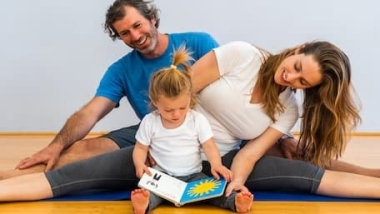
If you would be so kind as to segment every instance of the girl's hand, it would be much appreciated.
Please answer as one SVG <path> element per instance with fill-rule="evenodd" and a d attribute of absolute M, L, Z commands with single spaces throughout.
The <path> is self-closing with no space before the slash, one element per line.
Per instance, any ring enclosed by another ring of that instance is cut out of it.
<path fill-rule="evenodd" d="M 150 167 L 154 166 L 155 164 L 156 166 L 156 163 L 154 159 L 150 154 L 148 151 L 148 154 L 147 159 L 145 164 Z"/>
<path fill-rule="evenodd" d="M 215 179 L 219 180 L 220 178 L 220 174 L 226 181 L 230 182 L 232 180 L 233 176 L 232 172 L 229 169 L 222 165 L 218 165 L 220 166 L 213 167 L 211 168 L 211 172 Z"/>
<path fill-rule="evenodd" d="M 245 186 L 245 185 L 241 183 L 236 181 L 233 181 L 228 184 L 225 192 L 225 196 L 228 197 L 234 190 L 240 192 L 250 192 Z"/>
<path fill-rule="evenodd" d="M 135 165 L 136 171 L 136 176 L 139 178 L 141 178 L 144 173 L 146 173 L 150 176 L 152 175 L 147 166 L 143 164 L 144 165 L 136 166 Z"/>

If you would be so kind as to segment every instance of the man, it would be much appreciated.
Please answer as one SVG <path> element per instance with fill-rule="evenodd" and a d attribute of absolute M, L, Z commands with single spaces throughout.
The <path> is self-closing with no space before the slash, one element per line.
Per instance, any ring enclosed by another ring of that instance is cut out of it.
<path fill-rule="evenodd" d="M 148 85 L 151 74 L 161 68 L 170 66 L 172 52 L 177 49 L 180 45 L 185 44 L 188 49 L 192 51 L 192 57 L 196 60 L 219 45 L 211 36 L 205 33 L 191 33 L 163 34 L 158 31 L 159 21 L 158 9 L 153 4 L 140 0 L 116 0 L 109 8 L 106 14 L 105 29 L 113 40 L 120 39 L 133 50 L 111 65 L 106 72 L 101 81 L 94 97 L 78 111 L 73 114 L 48 146 L 31 156 L 23 160 L 18 164 L 17 169 L 3 174 L 3 178 L 34 172 L 51 170 L 75 161 L 81 160 L 124 147 L 134 145 L 135 141 L 135 135 L 138 125 L 120 129 L 100 137 L 83 140 L 95 124 L 115 108 L 122 97 L 126 96 L 137 115 L 140 119 L 149 112 L 148 105 Z"/>

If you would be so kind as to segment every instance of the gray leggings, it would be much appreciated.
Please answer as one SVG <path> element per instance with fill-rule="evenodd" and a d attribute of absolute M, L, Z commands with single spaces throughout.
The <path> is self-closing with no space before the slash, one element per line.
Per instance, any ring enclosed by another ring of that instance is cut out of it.
<path fill-rule="evenodd" d="M 133 146 L 125 148 L 85 160 L 73 163 L 65 166 L 57 170 L 46 172 L 46 176 L 51 186 L 54 198 L 55 197 L 91 189 L 105 189 L 130 190 L 136 188 L 138 180 L 135 174 L 135 170 L 132 159 Z M 285 191 L 315 193 L 319 186 L 324 170 L 306 162 L 290 160 L 271 156 L 263 156 L 256 164 L 253 171 L 248 178 L 245 185 L 252 191 L 259 190 L 272 191 L 270 190 Z M 222 157 L 223 164 L 229 168 L 237 150 L 230 152 Z M 209 162 L 203 161 L 203 172 L 211 177 Z"/>
<path fill-rule="evenodd" d="M 234 191 L 227 197 L 226 198 L 223 194 L 222 196 L 206 200 L 204 202 L 221 208 L 228 209 L 235 212 L 236 211 L 235 204 L 235 198 L 237 193 L 238 192 Z M 150 195 L 148 209 L 146 213 L 149 213 L 155 208 L 161 204 L 165 201 L 164 199 L 152 193 Z M 187 176 L 183 176 L 177 177 L 179 179 L 183 181 L 188 182 L 197 180 L 208 177 L 206 174 L 202 173 L 195 173 L 197 174 L 192 174 Z"/>

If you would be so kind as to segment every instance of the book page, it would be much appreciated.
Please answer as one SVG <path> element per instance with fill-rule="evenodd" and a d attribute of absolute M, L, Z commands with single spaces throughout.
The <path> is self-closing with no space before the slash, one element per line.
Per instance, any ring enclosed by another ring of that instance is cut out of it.
<path fill-rule="evenodd" d="M 226 184 L 226 180 L 223 179 L 217 180 L 212 177 L 208 177 L 210 178 L 205 178 L 200 180 L 189 182 L 187 185 L 183 195 L 181 199 L 181 204 L 183 204 L 195 201 L 204 200 L 210 198 L 217 197 L 223 194 Z"/>
<path fill-rule="evenodd" d="M 175 178 L 157 170 L 150 168 L 150 172 L 151 170 L 152 176 L 150 176 L 146 174 L 143 175 L 140 180 L 138 186 L 142 188 L 146 189 L 176 204 L 179 204 L 181 198 L 184 191 L 186 187 L 187 183 Z"/>

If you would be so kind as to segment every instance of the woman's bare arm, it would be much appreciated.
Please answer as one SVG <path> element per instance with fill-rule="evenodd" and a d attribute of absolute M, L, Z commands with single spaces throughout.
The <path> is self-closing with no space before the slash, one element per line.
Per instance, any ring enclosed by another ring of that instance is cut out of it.
<path fill-rule="evenodd" d="M 228 195 L 234 190 L 240 190 L 244 188 L 244 184 L 250 173 L 252 172 L 256 162 L 265 154 L 267 150 L 273 146 L 283 133 L 282 133 L 277 130 L 273 128 L 269 127 L 265 132 L 258 137 L 254 139 L 249 141 L 236 155 L 233 161 L 231 166 L 231 170 L 234 176 L 232 181 L 229 185 L 226 190 L 226 195 Z"/>
<path fill-rule="evenodd" d="M 193 88 L 195 93 L 198 93 L 204 88 L 208 85 L 217 80 L 220 78 L 220 74 L 215 53 L 214 51 L 211 51 L 198 60 L 195 63 L 192 67 L 192 78 Z"/>

